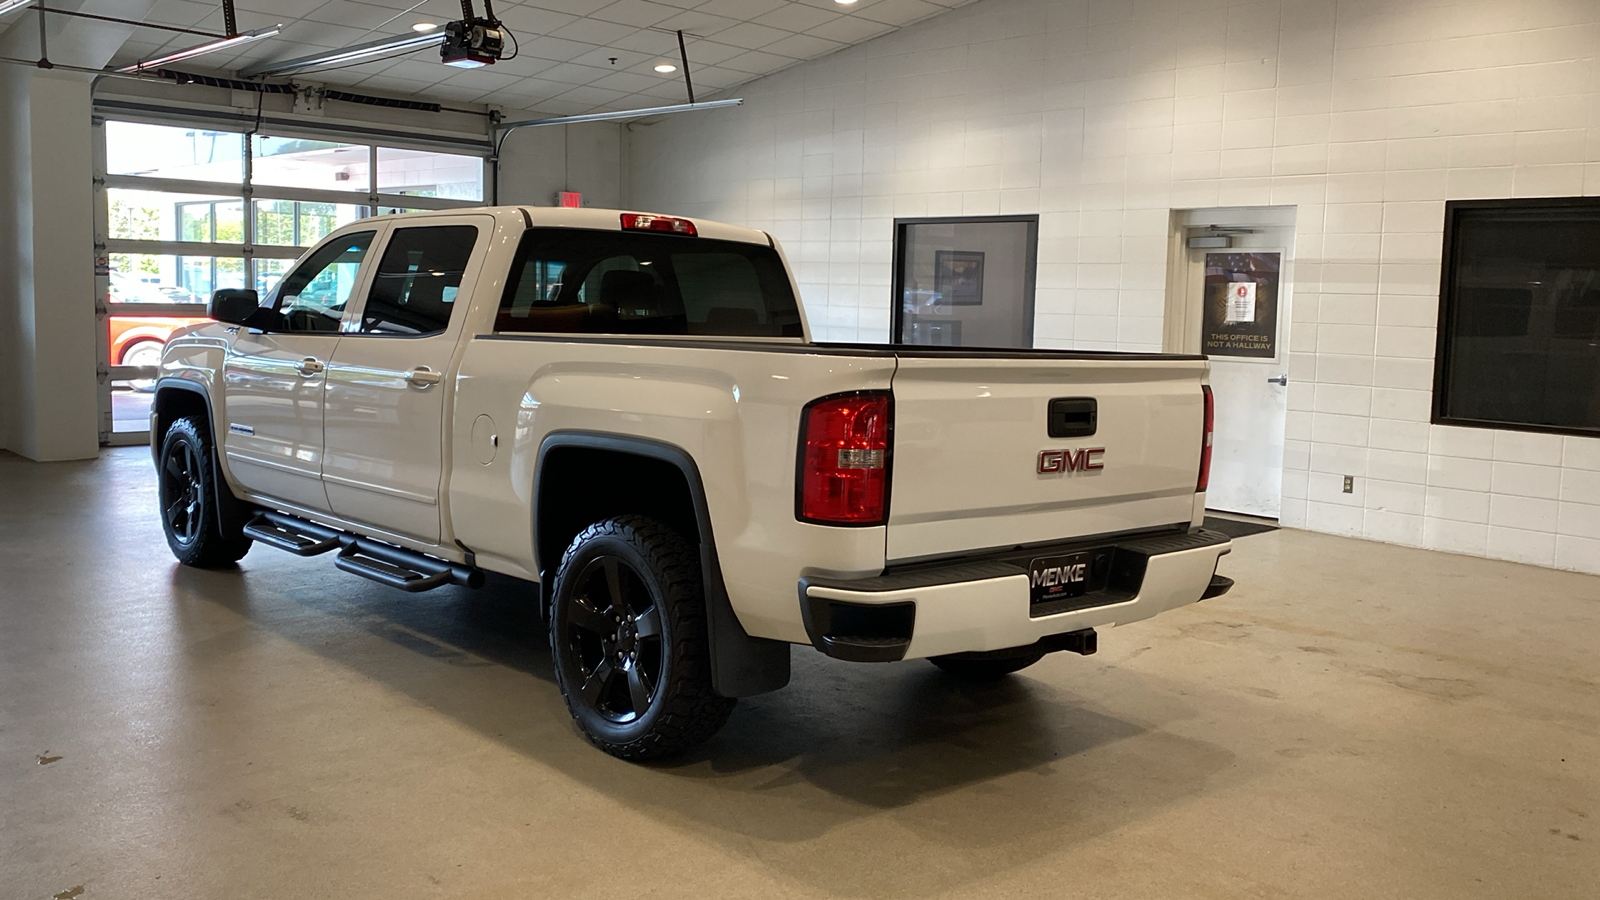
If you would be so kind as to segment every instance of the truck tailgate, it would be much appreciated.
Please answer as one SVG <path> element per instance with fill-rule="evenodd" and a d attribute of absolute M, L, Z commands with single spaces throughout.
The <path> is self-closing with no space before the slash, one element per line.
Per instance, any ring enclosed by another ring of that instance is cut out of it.
<path fill-rule="evenodd" d="M 886 556 L 893 562 L 1186 523 L 1191 520 L 1202 443 L 1204 359 L 1182 357 L 981 357 L 902 355 L 893 379 L 894 433 Z M 1092 399 L 1096 418 L 1092 435 L 1052 438 L 1048 419 L 1053 400 L 1075 400 L 1057 407 L 1078 423 L 1065 430 L 1086 431 L 1084 412 Z"/>

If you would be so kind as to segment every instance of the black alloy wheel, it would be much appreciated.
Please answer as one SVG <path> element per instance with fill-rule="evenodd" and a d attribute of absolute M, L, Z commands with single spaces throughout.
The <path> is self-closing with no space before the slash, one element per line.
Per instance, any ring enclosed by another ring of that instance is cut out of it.
<path fill-rule="evenodd" d="M 610 555 L 593 558 L 578 575 L 576 594 L 568 611 L 566 639 L 584 679 L 577 689 L 586 702 L 607 719 L 617 723 L 631 723 L 647 713 L 658 692 L 663 667 L 661 612 L 639 574 L 624 560 Z"/>
<path fill-rule="evenodd" d="M 555 577 L 549 631 L 557 683 L 577 726 L 592 743 L 620 759 L 645 760 L 678 753 L 710 738 L 727 721 L 736 701 L 717 694 L 713 687 L 701 562 L 697 549 L 683 534 L 655 520 L 634 514 L 596 522 L 577 535 L 564 554 Z"/>
<path fill-rule="evenodd" d="M 252 541 L 242 533 L 224 534 L 216 501 L 239 503 L 215 482 L 217 471 L 208 429 L 203 421 L 185 416 L 173 422 L 164 437 L 157 465 L 159 510 L 166 539 L 175 557 L 183 564 L 203 568 L 224 566 L 238 561 L 249 551 Z"/>
<path fill-rule="evenodd" d="M 180 441 L 175 444 L 165 458 L 161 473 L 160 498 L 164 526 L 170 536 L 180 544 L 192 544 L 198 539 L 205 509 L 203 484 L 198 449 L 192 442 Z"/>

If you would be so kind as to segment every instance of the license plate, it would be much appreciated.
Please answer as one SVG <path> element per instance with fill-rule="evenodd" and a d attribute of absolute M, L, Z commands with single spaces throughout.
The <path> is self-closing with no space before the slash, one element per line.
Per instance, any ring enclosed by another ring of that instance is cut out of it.
<path fill-rule="evenodd" d="M 1064 555 L 1036 558 L 1031 561 L 1029 568 L 1030 602 L 1034 605 L 1079 597 L 1105 587 L 1109 570 L 1110 550 L 1096 549 Z"/>

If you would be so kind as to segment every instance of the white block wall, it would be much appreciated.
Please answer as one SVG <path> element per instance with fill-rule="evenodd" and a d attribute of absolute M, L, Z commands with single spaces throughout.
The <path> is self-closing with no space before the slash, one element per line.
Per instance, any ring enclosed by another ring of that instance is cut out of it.
<path fill-rule="evenodd" d="M 1282 522 L 1290 526 L 1600 573 L 1600 440 L 1433 426 L 1428 423 L 1445 199 L 1600 194 L 1600 3 L 1595 0 L 1288 0 L 1235 4 L 1189 0 L 982 0 L 929 21 L 739 88 L 745 108 L 680 116 L 629 129 L 630 205 L 755 225 L 776 233 L 795 262 L 811 321 L 822 340 L 888 340 L 894 217 L 1038 212 L 1041 218 L 1036 335 L 1039 346 L 1149 350 L 1160 345 L 1169 211 L 1177 207 L 1296 205 L 1298 263 Z M 1356 475 L 1356 493 L 1340 492 L 1344 474 Z"/>

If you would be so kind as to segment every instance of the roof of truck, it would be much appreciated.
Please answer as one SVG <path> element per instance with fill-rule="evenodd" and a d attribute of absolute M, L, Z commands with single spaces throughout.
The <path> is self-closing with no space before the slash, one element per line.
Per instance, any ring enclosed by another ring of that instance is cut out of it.
<path fill-rule="evenodd" d="M 772 245 L 773 239 L 764 231 L 702 218 L 639 210 L 526 206 L 484 206 L 425 211 L 414 213 L 392 214 L 397 219 L 427 218 L 448 215 L 487 213 L 500 218 L 520 216 L 528 227 L 555 228 L 573 228 L 614 231 L 622 231 L 621 218 L 625 213 L 689 219 L 701 237 L 758 244 Z"/>

